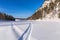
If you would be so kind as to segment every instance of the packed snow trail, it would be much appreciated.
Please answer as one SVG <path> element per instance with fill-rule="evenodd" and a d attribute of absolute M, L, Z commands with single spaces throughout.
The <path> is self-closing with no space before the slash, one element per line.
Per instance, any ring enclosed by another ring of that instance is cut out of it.
<path fill-rule="evenodd" d="M 60 22 L 56 21 L 23 21 L 21 22 L 4 22 L 0 24 L 0 40 L 60 40 Z"/>
<path fill-rule="evenodd" d="M 23 24 L 21 25 L 20 28 L 16 25 L 12 23 L 8 25 L 3 25 L 5 24 L 1 25 L 0 26 L 0 40 L 30 40 L 28 39 L 29 37 L 29 33 L 30 35 L 31 26 L 30 28 L 31 24 L 30 23 L 28 24 Z M 24 29 L 22 28 L 21 27 L 26 27 Z M 24 25 L 25 26 L 23 26 L 23 25 Z"/>
<path fill-rule="evenodd" d="M 19 26 L 18 28 L 16 25 L 13 26 L 12 24 L 12 27 L 13 27 L 13 31 L 14 31 L 14 33 L 17 35 L 18 40 L 30 40 L 28 38 L 29 37 L 30 31 L 31 30 L 31 24 L 29 23 L 29 25 L 28 24 L 26 25 L 26 24 L 23 26 L 22 24 L 21 27 Z M 23 27 L 25 26 L 25 29 L 22 30 Z M 24 37 L 25 34 L 25 37 Z M 26 28 L 26 27 L 28 27 Z M 27 37 L 25 38 L 25 37 Z M 27 25 L 28 25 L 28 26 Z M 19 27 L 20 27 L 20 28 Z M 22 27 L 22 28 L 21 27 Z"/>

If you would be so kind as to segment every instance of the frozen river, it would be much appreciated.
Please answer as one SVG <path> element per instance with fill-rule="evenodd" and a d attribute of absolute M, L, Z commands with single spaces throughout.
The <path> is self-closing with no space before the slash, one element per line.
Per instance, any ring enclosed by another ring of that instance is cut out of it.
<path fill-rule="evenodd" d="M 48 21 L 20 21 L 18 22 L 0 22 L 0 40 L 60 40 L 60 22 L 56 22 Z"/>

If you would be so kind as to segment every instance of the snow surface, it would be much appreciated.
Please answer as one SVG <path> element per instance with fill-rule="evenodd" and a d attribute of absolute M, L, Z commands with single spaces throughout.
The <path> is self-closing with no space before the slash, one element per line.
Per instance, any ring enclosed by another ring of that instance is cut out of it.
<path fill-rule="evenodd" d="M 33 21 L 24 21 L 12 22 L 14 21 L 10 22 L 0 22 L 0 40 L 60 40 L 60 22 L 56 21 L 37 21 L 31 20 Z"/>

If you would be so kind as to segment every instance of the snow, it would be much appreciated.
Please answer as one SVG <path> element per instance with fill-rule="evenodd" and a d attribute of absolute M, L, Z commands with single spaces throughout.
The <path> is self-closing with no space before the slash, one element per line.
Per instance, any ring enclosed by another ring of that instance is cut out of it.
<path fill-rule="evenodd" d="M 45 21 L 47 20 L 43 21 L 45 20 L 37 21 L 31 20 L 33 21 L 27 20 L 29 21 L 24 21 L 20 22 L 22 21 L 14 22 L 15 21 L 11 22 L 1 22 L 0 25 L 0 40 L 60 40 L 60 22 L 58 21 Z"/>
<path fill-rule="evenodd" d="M 59 36 L 60 38 L 60 22 L 55 22 L 43 21 L 39 21 L 37 22 L 31 25 L 33 25 L 34 26 L 32 30 L 31 36 L 38 40 L 60 40 Z"/>
<path fill-rule="evenodd" d="M 17 40 L 15 36 L 12 31 L 11 26 L 0 26 L 0 40 Z"/>
<path fill-rule="evenodd" d="M 28 40 L 29 37 L 26 36 L 29 36 L 30 32 L 29 34 L 30 30 L 29 32 L 30 29 L 30 25 L 31 27 L 30 23 L 28 24 L 29 23 L 25 23 L 21 24 L 23 23 L 18 24 L 19 22 L 8 22 L 10 23 L 6 22 L 1 22 L 0 27 L 0 40 L 23 40 L 27 39 Z M 29 28 L 28 29 L 28 27 L 29 27 Z M 26 32 L 26 30 L 27 30 L 27 31 Z M 17 24 L 16 24 L 16 23 L 17 23 Z"/>

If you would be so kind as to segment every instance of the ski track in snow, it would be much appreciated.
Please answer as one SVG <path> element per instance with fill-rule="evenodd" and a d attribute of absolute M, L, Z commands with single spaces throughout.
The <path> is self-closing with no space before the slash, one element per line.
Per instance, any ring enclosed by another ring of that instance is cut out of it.
<path fill-rule="evenodd" d="M 0 40 L 60 40 L 60 22 L 57 22 L 53 21 L 55 22 L 51 21 L 24 21 L 20 22 L 1 22 L 0 25 Z"/>

